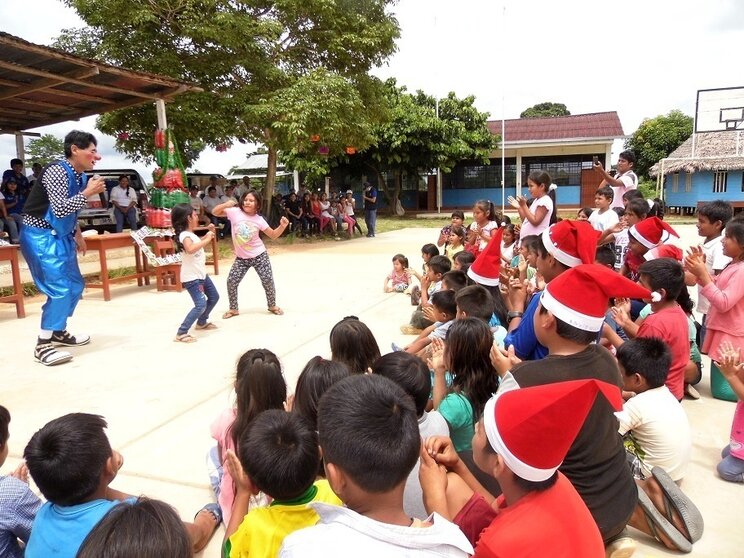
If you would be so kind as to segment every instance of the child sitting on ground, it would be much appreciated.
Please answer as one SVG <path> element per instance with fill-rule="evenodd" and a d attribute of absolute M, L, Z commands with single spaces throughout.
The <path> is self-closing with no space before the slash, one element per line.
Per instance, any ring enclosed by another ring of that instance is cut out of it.
<path fill-rule="evenodd" d="M 428 264 L 431 258 L 439 255 L 439 250 L 435 244 L 427 243 L 421 247 L 421 257 L 423 261 L 422 268 L 422 273 L 417 272 L 414 268 L 408 268 L 407 271 L 421 283 L 424 277 L 428 272 Z M 421 290 L 420 286 L 415 286 L 410 289 L 411 299 L 411 304 L 416 305 L 420 304 Z"/>
<path fill-rule="evenodd" d="M 107 426 L 106 421 L 100 416 L 82 413 L 72 413 L 51 421 L 33 435 L 24 451 L 24 457 L 33 480 L 47 501 L 37 513 L 25 554 L 26 558 L 74 558 L 87 535 L 104 516 L 121 501 L 135 502 L 136 498 L 108 487 L 123 465 L 123 457 L 111 448 L 104 430 Z M 206 546 L 220 522 L 219 508 L 214 504 L 208 504 L 196 516 L 193 523 L 184 523 L 194 552 L 199 552 Z"/>
<path fill-rule="evenodd" d="M 463 271 L 465 274 L 475 260 L 475 255 L 467 251 L 463 251 L 456 254 L 453 259 L 452 270 Z"/>
<path fill-rule="evenodd" d="M 460 210 L 454 210 L 451 215 L 451 220 L 450 224 L 446 225 L 441 229 L 437 243 L 438 247 L 446 247 L 449 242 L 450 238 L 450 234 L 453 226 L 458 226 L 462 227 L 464 220 L 464 212 Z"/>
<path fill-rule="evenodd" d="M 409 260 L 402 254 L 397 254 L 392 258 L 393 268 L 389 275 L 386 276 L 384 283 L 384 293 L 394 292 L 399 293 L 406 291 L 411 283 L 411 272 L 408 270 L 409 266 Z"/>
<path fill-rule="evenodd" d="M 230 471 L 224 467 L 226 450 L 235 450 L 238 441 L 254 419 L 262 412 L 269 409 L 283 409 L 286 398 L 287 388 L 278 358 L 273 352 L 266 349 L 250 349 L 238 359 L 234 388 L 236 395 L 236 406 L 226 409 L 215 419 L 210 428 L 211 436 L 217 441 L 217 445 L 209 451 L 208 462 L 210 469 L 210 480 L 222 513 L 225 524 L 229 523 L 236 489 Z M 251 502 L 251 508 L 269 505 L 268 497 L 260 493 Z"/>
<path fill-rule="evenodd" d="M 643 479 L 651 476 L 653 467 L 658 466 L 665 470 L 676 483 L 682 480 L 691 456 L 691 437 L 688 419 L 684 410 L 664 384 L 671 364 L 671 354 L 665 342 L 657 338 L 649 337 L 633 339 L 623 344 L 617 351 L 617 358 L 624 385 L 624 390 L 636 394 L 626 401 L 621 412 L 616 413 L 620 423 L 619 432 L 624 436 L 626 451 L 634 457 L 632 467 L 635 478 Z"/>
<path fill-rule="evenodd" d="M 405 352 L 412 354 L 417 355 L 431 343 L 435 339 L 445 339 L 448 330 L 455 318 L 457 310 L 455 300 L 455 292 L 450 290 L 443 290 L 437 292 L 432 295 L 431 304 L 433 311 L 433 316 L 434 320 L 433 329 L 426 337 L 417 339 L 412 343 L 404 348 Z"/>
<path fill-rule="evenodd" d="M 10 558 L 23 558 L 23 551 L 18 542 L 19 538 L 25 545 L 28 541 L 34 519 L 41 505 L 41 501 L 31 490 L 28 485 L 28 471 L 24 463 L 11 473 L 0 477 L 0 556 Z M 8 410 L 0 404 L 0 468 L 4 464 L 8 455 L 9 423 L 11 418 Z"/>
<path fill-rule="evenodd" d="M 316 434 L 305 420 L 298 415 L 277 410 L 261 412 L 238 443 L 239 459 L 232 451 L 228 452 L 228 465 L 237 484 L 237 490 L 231 518 L 225 532 L 224 557 L 275 557 L 286 536 L 297 530 L 314 525 L 318 520 L 318 514 L 307 504 L 311 502 L 341 503 L 325 480 L 315 481 L 320 457 Z M 273 498 L 272 506 L 249 510 L 250 497 L 260 491 Z"/>
<path fill-rule="evenodd" d="M 318 525 L 291 534 L 285 539 L 279 557 L 325 558 L 357 555 L 393 558 L 399 557 L 436 556 L 464 557 L 472 553 L 472 546 L 456 526 L 434 513 L 427 522 L 411 517 L 403 508 L 405 484 L 410 472 L 418 460 L 421 443 L 414 403 L 404 390 L 389 379 L 373 374 L 347 378 L 333 385 L 321 399 L 318 421 L 318 433 L 327 477 L 335 493 L 343 500 L 345 507 L 316 503 L 311 505 L 321 518 Z"/>
<path fill-rule="evenodd" d="M 381 355 L 379 347 L 375 338 L 368 326 L 362 322 L 355 316 L 346 316 L 333 327 L 329 335 L 329 339 L 332 361 L 345 364 L 351 374 L 363 374 L 368 372 L 372 365 Z"/>
<path fill-rule="evenodd" d="M 422 308 L 430 304 L 429 299 L 434 293 L 442 289 L 442 276 L 451 269 L 451 264 L 449 259 L 445 256 L 433 256 L 429 261 L 428 270 L 421 283 L 421 299 L 419 307 L 413 313 L 408 325 L 401 326 L 401 332 L 408 335 L 421 333 L 422 330 L 434 323 L 425 317 Z"/>
<path fill-rule="evenodd" d="M 414 401 L 418 418 L 418 427 L 420 436 L 424 440 L 431 436 L 449 436 L 449 429 L 445 420 L 438 411 L 426 411 L 431 388 L 430 371 L 422 360 L 404 352 L 395 352 L 382 356 L 373 367 L 373 373 L 390 379 L 403 388 Z M 403 504 L 405 513 L 412 517 L 422 518 L 428 516 L 424 506 L 421 485 L 419 481 L 419 463 L 417 462 L 407 478 L 405 487 Z"/>

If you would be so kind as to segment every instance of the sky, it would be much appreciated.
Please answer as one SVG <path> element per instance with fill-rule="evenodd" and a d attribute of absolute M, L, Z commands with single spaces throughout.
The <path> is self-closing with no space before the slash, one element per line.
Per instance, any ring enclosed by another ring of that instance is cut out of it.
<path fill-rule="evenodd" d="M 625 133 L 631 135 L 644 118 L 651 118 L 677 108 L 690 115 L 694 114 L 697 89 L 744 86 L 740 63 L 735 60 L 744 38 L 744 3 L 739 0 L 624 0 L 617 2 L 590 0 L 399 0 L 391 10 L 401 27 L 396 53 L 372 73 L 382 78 L 394 77 L 411 91 L 419 89 L 441 97 L 453 90 L 459 97 L 474 95 L 476 108 L 490 114 L 490 119 L 515 118 L 526 108 L 544 101 L 564 103 L 572 115 L 617 110 Z M 16 2 L 0 1 L 0 30 L 39 44 L 48 44 L 65 28 L 84 25 L 74 11 L 59 0 L 25 0 L 21 11 Z M 114 139 L 96 131 L 94 116 L 82 120 L 33 130 L 62 137 L 72 128 L 88 129 L 97 136 L 102 159 L 98 168 L 135 168 L 147 177 L 152 168 L 133 163 L 114 150 Z M 204 173 L 224 173 L 244 160 L 251 147 L 237 143 L 225 153 L 206 150 L 192 167 Z M 0 137 L 0 168 L 15 155 L 14 137 L 5 134 Z M 623 142 L 616 141 L 612 159 L 616 159 Z"/>

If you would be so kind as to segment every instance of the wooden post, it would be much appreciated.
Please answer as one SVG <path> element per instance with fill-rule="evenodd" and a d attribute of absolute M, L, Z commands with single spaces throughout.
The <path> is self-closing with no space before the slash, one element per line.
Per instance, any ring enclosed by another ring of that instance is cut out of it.
<path fill-rule="evenodd" d="M 157 120 L 158 124 L 158 128 L 163 130 L 167 128 L 166 110 L 165 105 L 165 100 L 159 99 L 155 101 L 156 106 Z"/>
<path fill-rule="evenodd" d="M 24 141 L 22 132 L 15 132 L 15 138 L 17 158 L 18 158 L 25 162 L 25 152 Z"/>

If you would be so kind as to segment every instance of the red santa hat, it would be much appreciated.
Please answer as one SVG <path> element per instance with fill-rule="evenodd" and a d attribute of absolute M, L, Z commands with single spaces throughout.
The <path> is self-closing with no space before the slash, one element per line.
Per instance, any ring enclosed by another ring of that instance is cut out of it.
<path fill-rule="evenodd" d="M 483 417 L 485 433 L 494 451 L 503 458 L 508 468 L 517 476 L 531 482 L 541 482 L 550 478 L 559 467 L 583 425 L 600 391 L 616 411 L 622 409 L 622 398 L 619 386 L 593 379 L 560 382 L 496 393 L 486 404 Z"/>
<path fill-rule="evenodd" d="M 564 220 L 552 225 L 542 233 L 542 241 L 547 251 L 558 261 L 569 267 L 573 267 L 594 262 L 599 234 L 587 221 Z"/>
<path fill-rule="evenodd" d="M 660 258 L 670 258 L 682 262 L 684 257 L 682 250 L 678 247 L 670 244 L 662 244 L 651 249 L 643 256 L 645 260 L 649 261 Z"/>
<path fill-rule="evenodd" d="M 644 219 L 631 227 L 629 233 L 644 246 L 649 250 L 661 243 L 667 242 L 671 235 L 679 237 L 675 230 L 664 221 L 655 216 Z"/>
<path fill-rule="evenodd" d="M 501 254 L 501 245 L 504 227 L 500 227 L 492 236 L 485 249 L 478 255 L 476 259 L 467 271 L 468 276 L 474 281 L 482 285 L 495 286 L 499 284 L 500 280 Z"/>
<path fill-rule="evenodd" d="M 597 332 L 601 329 L 610 299 L 616 297 L 643 299 L 651 299 L 651 292 L 605 266 L 597 264 L 583 264 L 566 271 L 548 283 L 541 296 L 540 303 L 557 318 L 570 325 L 585 331 Z"/>

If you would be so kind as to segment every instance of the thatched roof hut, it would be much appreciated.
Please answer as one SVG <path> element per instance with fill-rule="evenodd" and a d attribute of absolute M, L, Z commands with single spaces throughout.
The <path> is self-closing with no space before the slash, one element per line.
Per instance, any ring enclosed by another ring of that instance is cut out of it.
<path fill-rule="evenodd" d="M 703 171 L 731 171 L 744 169 L 744 133 L 737 142 L 738 131 L 726 132 L 698 133 L 695 138 L 695 154 L 692 158 L 692 136 L 670 154 L 664 164 L 664 175 L 680 172 L 693 173 Z M 660 171 L 661 161 L 649 169 L 650 176 L 657 176 Z"/>

